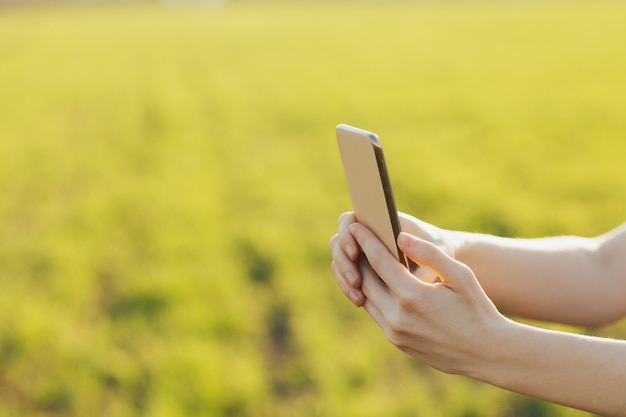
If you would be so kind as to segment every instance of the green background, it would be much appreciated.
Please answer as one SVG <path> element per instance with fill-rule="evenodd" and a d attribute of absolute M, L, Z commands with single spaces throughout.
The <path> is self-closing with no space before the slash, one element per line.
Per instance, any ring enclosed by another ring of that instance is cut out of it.
<path fill-rule="evenodd" d="M 347 123 L 377 132 L 383 141 L 398 208 L 442 227 L 524 237 L 560 234 L 598 235 L 623 222 L 626 203 L 626 53 L 626 4 L 608 1 L 558 2 L 236 3 L 174 7 L 158 5 L 3 8 L 0 17 L 0 416 L 484 416 L 583 416 L 587 414 L 523 397 L 463 378 L 436 372 L 392 347 L 364 311 L 354 309 L 338 290 L 329 268 L 328 239 L 335 233 L 338 214 L 351 208 L 334 139 L 334 125 Z M 626 327 L 618 323 L 603 329 L 563 329 L 625 338 Z"/>

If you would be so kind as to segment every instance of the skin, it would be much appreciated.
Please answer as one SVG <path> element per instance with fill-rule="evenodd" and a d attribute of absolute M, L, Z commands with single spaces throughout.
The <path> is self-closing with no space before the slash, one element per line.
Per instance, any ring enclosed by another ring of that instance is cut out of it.
<path fill-rule="evenodd" d="M 406 215 L 400 216 L 404 232 L 398 239 L 398 246 L 421 267 L 413 271 L 406 270 L 369 230 L 356 222 L 352 212 L 340 216 L 339 233 L 331 239 L 330 246 L 333 257 L 332 269 L 342 291 L 355 305 L 363 307 L 382 329 L 388 339 L 401 350 L 444 372 L 465 375 L 516 392 L 606 416 L 626 415 L 626 397 L 622 394 L 626 383 L 626 342 L 546 330 L 517 323 L 501 315 L 500 310 L 531 318 L 580 325 L 599 325 L 613 321 L 626 315 L 626 257 L 620 256 L 626 248 L 626 227 L 622 226 L 606 234 L 590 239 L 568 237 L 522 240 L 443 230 Z"/>

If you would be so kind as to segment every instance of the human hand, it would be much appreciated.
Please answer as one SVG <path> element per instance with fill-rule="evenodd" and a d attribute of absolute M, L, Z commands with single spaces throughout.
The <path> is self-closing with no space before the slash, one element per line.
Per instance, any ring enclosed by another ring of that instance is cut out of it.
<path fill-rule="evenodd" d="M 423 221 L 415 217 L 405 213 L 399 212 L 398 214 L 402 231 L 427 241 L 435 245 L 445 253 L 455 259 L 462 242 L 459 241 L 458 235 L 448 230 L 443 229 Z"/>
<path fill-rule="evenodd" d="M 403 267 L 369 229 L 362 225 L 355 223 L 348 226 L 348 231 L 365 255 L 367 262 L 359 261 L 364 308 L 379 325 L 389 340 L 400 349 L 432 366 L 445 372 L 470 375 L 474 366 L 481 366 L 488 361 L 486 353 L 500 331 L 509 321 L 500 314 L 479 284 L 472 270 L 464 264 L 457 261 L 433 244 L 402 232 L 398 240 L 399 248 L 421 266 L 413 274 Z M 428 270 L 440 279 L 432 284 L 423 279 Z"/>
<path fill-rule="evenodd" d="M 353 212 L 346 212 L 339 217 L 338 226 L 338 233 L 331 238 L 329 245 L 333 259 L 331 267 L 341 290 L 358 308 L 364 305 L 365 297 L 361 289 L 362 278 L 360 270 L 365 266 L 359 266 L 359 263 L 368 263 L 365 259 L 359 260 L 361 253 L 360 247 L 349 231 L 349 226 L 357 221 Z M 454 257 L 460 244 L 451 232 L 437 227 L 404 213 L 399 213 L 399 218 L 402 230 L 416 236 L 433 243 L 450 256 Z M 428 282 L 434 282 L 437 277 L 428 270 L 424 270 L 421 277 Z"/>

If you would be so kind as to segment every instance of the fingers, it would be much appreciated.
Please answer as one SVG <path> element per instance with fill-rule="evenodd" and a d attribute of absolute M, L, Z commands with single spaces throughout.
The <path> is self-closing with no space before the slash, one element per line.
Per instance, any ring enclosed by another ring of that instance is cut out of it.
<path fill-rule="evenodd" d="M 415 236 L 417 236 L 426 240 L 430 240 L 431 236 L 429 230 L 432 226 L 406 213 L 398 212 L 398 215 L 401 227 L 402 230 Z"/>
<path fill-rule="evenodd" d="M 356 218 L 353 212 L 347 212 L 340 215 L 338 223 L 339 229 L 338 233 L 339 239 L 339 245 L 342 249 L 352 261 L 356 261 L 360 253 L 358 245 L 356 241 L 350 233 L 349 228 L 350 225 L 356 222 Z"/>
<path fill-rule="evenodd" d="M 398 245 L 403 252 L 410 258 L 421 266 L 426 268 L 434 272 L 444 284 L 454 290 L 458 290 L 467 286 L 468 279 L 474 278 L 473 273 L 468 267 L 449 256 L 432 243 L 417 238 L 407 233 L 401 232 L 398 241 Z"/>
<path fill-rule="evenodd" d="M 365 303 L 365 297 L 361 289 L 355 288 L 350 285 L 346 280 L 337 267 L 337 264 L 334 260 L 331 265 L 331 268 L 338 284 L 341 290 L 344 294 L 355 306 L 360 307 Z"/>
<path fill-rule="evenodd" d="M 357 263 L 360 253 L 358 245 L 348 230 L 350 224 L 356 221 L 354 214 L 350 212 L 341 215 L 339 219 L 339 232 L 330 239 L 329 246 L 333 259 L 331 268 L 338 284 L 344 295 L 348 298 L 358 307 L 362 306 L 366 300 L 361 289 L 361 275 Z"/>
<path fill-rule="evenodd" d="M 353 288 L 360 288 L 360 275 L 356 264 L 345 252 L 341 246 L 340 241 L 340 236 L 335 234 L 331 239 L 329 246 L 333 259 L 333 263 L 335 264 L 338 271 Z"/>
<path fill-rule="evenodd" d="M 391 290 L 395 294 L 405 294 L 413 289 L 412 281 L 417 281 L 415 277 L 399 262 L 370 230 L 361 224 L 356 223 L 349 226 L 349 230 L 363 251 L 373 270 L 384 282 Z"/>
<path fill-rule="evenodd" d="M 435 281 L 431 274 L 421 268 L 417 270 L 416 276 L 409 273 L 388 251 L 370 230 L 357 223 L 348 227 L 350 231 L 365 254 L 373 269 L 381 278 L 396 296 L 403 296 L 415 290 L 415 283 L 426 285 L 426 283 Z M 453 290 L 458 291 L 462 289 L 476 286 L 474 274 L 468 267 L 449 256 L 432 243 L 417 238 L 407 233 L 401 233 L 398 240 L 398 245 L 402 251 L 421 267 L 431 271 L 448 287 Z"/>
<path fill-rule="evenodd" d="M 358 262 L 360 271 L 362 276 L 362 284 L 361 288 L 363 292 L 368 299 L 373 299 L 385 301 L 390 297 L 389 287 L 385 284 L 374 270 L 365 257 L 361 257 Z"/>
<path fill-rule="evenodd" d="M 362 284 L 361 288 L 365 296 L 366 300 L 365 304 L 370 305 L 383 315 L 381 311 L 388 310 L 390 306 L 395 304 L 395 301 L 390 289 L 381 278 L 374 270 L 367 259 L 364 256 L 359 259 L 359 267 L 362 277 Z"/>

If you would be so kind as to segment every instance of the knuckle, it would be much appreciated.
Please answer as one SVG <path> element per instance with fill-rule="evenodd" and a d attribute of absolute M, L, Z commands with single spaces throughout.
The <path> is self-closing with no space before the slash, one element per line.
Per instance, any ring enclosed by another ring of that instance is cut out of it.
<path fill-rule="evenodd" d="M 407 344 L 407 335 L 409 335 L 409 329 L 405 320 L 399 320 L 389 324 L 386 332 L 386 336 L 390 343 L 391 343 L 397 347 L 401 348 Z"/>
<path fill-rule="evenodd" d="M 428 293 L 424 291 L 422 287 L 413 279 L 406 278 L 402 282 L 395 294 L 396 296 L 398 308 L 405 313 L 412 315 L 416 313 L 420 313 L 422 303 L 424 298 L 427 297 Z"/>
<path fill-rule="evenodd" d="M 387 325 L 385 331 L 385 335 L 390 343 L 401 349 L 407 346 L 414 335 L 416 330 L 415 324 L 412 319 L 413 315 L 399 305 L 387 315 Z M 410 306 L 414 306 L 413 302 Z"/>
<path fill-rule="evenodd" d="M 329 247 L 331 255 L 332 255 L 333 259 L 340 259 L 341 251 L 340 245 L 338 243 L 338 239 L 333 239 L 330 243 Z"/>
<path fill-rule="evenodd" d="M 353 245 L 354 240 L 350 234 L 345 232 L 340 232 L 337 236 L 337 240 L 338 246 L 342 247 L 340 248 L 345 248 L 349 245 Z"/>
<path fill-rule="evenodd" d="M 338 239 L 338 235 L 336 234 L 330 238 L 328 245 L 329 249 L 332 251 L 336 245 Z"/>
<path fill-rule="evenodd" d="M 403 344 L 402 339 L 402 334 L 396 329 L 390 326 L 384 330 L 385 335 L 389 342 L 396 346 L 400 346 Z"/>
<path fill-rule="evenodd" d="M 406 321 L 404 310 L 399 306 L 389 314 L 388 319 L 389 326 L 390 330 L 396 333 L 402 333 L 405 331 L 407 322 Z"/>
<path fill-rule="evenodd" d="M 333 260 L 331 263 L 330 267 L 337 281 L 339 282 L 341 276 L 342 276 L 337 264 L 336 261 Z"/>
<path fill-rule="evenodd" d="M 338 224 L 340 225 L 345 224 L 349 224 L 353 222 L 353 212 L 345 212 L 341 214 L 338 219 Z"/>
<path fill-rule="evenodd" d="M 388 340 L 393 344 L 397 346 L 401 345 L 401 338 L 402 332 L 395 325 L 391 325 L 388 330 L 388 331 L 386 335 Z"/>
<path fill-rule="evenodd" d="M 402 315 L 409 311 L 413 310 L 414 302 L 414 297 L 406 291 L 401 293 L 397 297 L 397 299 L 399 314 Z"/>
<path fill-rule="evenodd" d="M 334 260 L 331 264 L 331 269 L 335 278 L 337 284 L 345 295 L 348 296 L 348 293 L 350 289 L 347 285 L 344 278 L 342 273 Z"/>
<path fill-rule="evenodd" d="M 458 263 L 458 268 L 457 279 L 465 283 L 468 283 L 474 280 L 474 274 L 471 268 L 468 266 L 462 263 Z"/>

